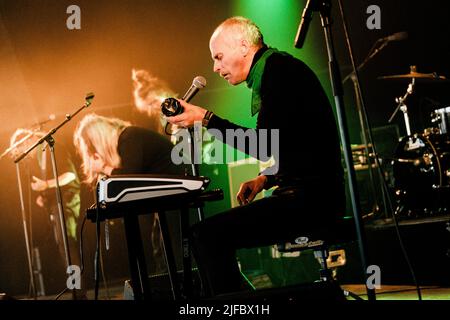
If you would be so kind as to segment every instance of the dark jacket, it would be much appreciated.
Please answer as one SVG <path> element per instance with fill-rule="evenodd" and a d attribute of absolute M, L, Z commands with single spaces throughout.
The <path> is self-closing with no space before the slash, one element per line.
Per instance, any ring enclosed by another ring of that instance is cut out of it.
<path fill-rule="evenodd" d="M 261 107 L 257 120 L 257 129 L 279 129 L 280 134 L 279 143 L 279 152 L 280 156 L 278 173 L 269 177 L 266 188 L 276 185 L 308 184 L 312 181 L 319 183 L 331 182 L 341 188 L 343 184 L 343 172 L 341 164 L 341 154 L 338 134 L 332 108 L 326 95 L 317 77 L 309 67 L 301 61 L 288 54 L 274 53 L 267 59 L 261 82 Z M 227 129 L 248 129 L 236 125 L 214 114 L 208 124 L 208 128 L 220 129 L 223 133 Z M 264 47 L 256 53 L 251 68 L 267 48 Z M 243 152 L 249 153 L 248 145 Z"/>

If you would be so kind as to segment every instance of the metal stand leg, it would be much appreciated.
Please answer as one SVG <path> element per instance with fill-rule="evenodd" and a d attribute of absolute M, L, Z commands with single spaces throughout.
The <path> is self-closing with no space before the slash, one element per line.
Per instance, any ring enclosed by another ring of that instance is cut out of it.
<path fill-rule="evenodd" d="M 142 241 L 139 225 L 138 216 L 134 215 L 125 216 L 124 219 L 125 230 L 127 242 L 131 279 L 131 283 L 135 300 L 151 300 L 151 295 L 149 282 Z"/>
<path fill-rule="evenodd" d="M 159 224 L 161 232 L 163 242 L 165 258 L 171 287 L 174 300 L 179 300 L 181 296 L 180 291 L 177 275 L 176 263 L 174 257 L 172 244 L 167 224 L 166 213 L 161 210 L 158 214 L 159 219 Z"/>
<path fill-rule="evenodd" d="M 183 258 L 183 292 L 184 296 L 188 299 L 192 297 L 192 270 L 191 251 L 189 235 L 189 209 L 184 207 L 181 211 L 180 219 L 181 225 L 182 244 Z"/>
<path fill-rule="evenodd" d="M 32 255 L 29 238 L 28 234 L 28 230 L 24 203 L 22 186 L 20 176 L 20 172 L 19 163 L 16 163 L 16 170 L 18 182 L 20 199 L 21 207 L 22 221 L 24 233 L 27 256 L 29 273 L 30 278 L 31 290 L 32 297 L 36 299 L 36 293 L 35 280 L 33 268 L 33 262 Z"/>
<path fill-rule="evenodd" d="M 315 257 L 319 262 L 321 266 L 320 275 L 320 280 L 325 282 L 329 282 L 333 280 L 331 271 L 328 267 L 327 264 L 328 252 L 328 248 L 326 247 L 322 247 L 319 249 L 314 251 L 314 255 Z"/>

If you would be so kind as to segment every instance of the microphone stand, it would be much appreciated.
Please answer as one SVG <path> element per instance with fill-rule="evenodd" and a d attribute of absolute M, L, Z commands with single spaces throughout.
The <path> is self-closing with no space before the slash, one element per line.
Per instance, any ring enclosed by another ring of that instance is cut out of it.
<path fill-rule="evenodd" d="M 190 239 L 188 230 L 190 226 L 189 211 L 189 207 L 184 207 L 180 209 L 180 223 L 182 248 L 183 252 L 182 254 L 183 276 L 183 298 L 188 299 L 192 298 L 193 292 L 193 282 L 192 269 L 191 250 Z M 202 126 L 198 127 L 194 122 L 194 128 L 182 129 L 180 130 L 187 130 L 188 135 L 189 153 L 190 153 L 189 157 L 191 165 L 191 170 L 192 176 L 199 176 L 198 159 L 201 155 L 195 147 L 201 142 Z M 202 206 L 199 204 L 196 208 L 199 222 L 204 220 L 204 214 Z"/>
<path fill-rule="evenodd" d="M 343 85 L 348 79 L 352 80 L 355 93 L 355 97 L 357 109 L 359 117 L 360 124 L 362 131 L 362 142 L 365 147 L 365 152 L 367 156 L 367 161 L 368 169 L 371 191 L 374 201 L 373 215 L 375 216 L 378 212 L 380 208 L 376 191 L 375 179 L 373 174 L 372 167 L 372 162 L 370 158 L 369 142 L 374 147 L 374 142 L 371 138 L 371 134 L 368 138 L 369 127 L 366 114 L 363 112 L 364 104 L 360 92 L 359 87 L 359 83 L 354 70 L 347 75 L 342 82 Z M 383 40 L 382 44 L 377 49 L 373 50 L 380 41 L 379 39 L 374 45 L 365 59 L 356 69 L 357 73 L 376 55 L 387 45 L 389 41 Z M 384 197 L 384 193 L 382 189 L 383 199 Z M 372 146 L 372 151 L 374 149 Z M 369 212 L 368 216 L 371 214 Z"/>
<path fill-rule="evenodd" d="M 384 40 L 380 47 L 374 50 L 372 48 L 369 52 L 369 54 L 363 62 L 357 67 L 357 71 L 359 72 L 368 62 L 380 52 L 384 49 L 389 42 L 390 41 Z M 352 71 L 343 79 L 342 83 L 345 84 L 345 82 L 355 74 L 355 71 Z M 378 43 L 379 39 L 375 44 L 374 46 Z"/>
<path fill-rule="evenodd" d="M 355 76 L 353 74 L 351 77 L 353 83 L 353 87 L 355 91 L 355 97 L 357 109 L 359 117 L 360 124 L 362 131 L 362 142 L 364 146 L 364 150 L 366 154 L 368 169 L 371 191 L 374 201 L 373 212 L 366 215 L 369 216 L 371 215 L 376 216 L 380 209 L 378 201 L 378 197 L 376 191 L 375 179 L 374 177 L 371 157 L 371 153 L 369 149 L 369 143 L 372 147 L 372 152 L 374 149 L 374 143 L 367 135 L 367 131 L 365 126 L 363 108 L 362 98 L 358 89 L 358 82 Z M 373 164 L 376 165 L 376 162 Z"/>
<path fill-rule="evenodd" d="M 197 128 L 194 123 L 194 128 L 189 128 L 189 138 L 191 158 L 191 167 L 192 175 L 195 176 L 199 176 L 199 169 L 197 158 L 196 156 L 200 157 L 199 161 L 200 160 L 202 156 L 201 152 L 200 150 L 200 155 L 195 148 L 195 146 L 199 143 L 201 143 L 202 127 L 201 125 L 197 130 Z M 199 221 L 202 221 L 204 219 L 204 215 L 203 208 L 198 206 L 197 211 Z"/>
<path fill-rule="evenodd" d="M 17 164 L 39 145 L 46 141 L 50 148 L 51 159 L 52 165 L 53 175 L 55 180 L 56 186 L 55 190 L 56 194 L 58 209 L 60 226 L 61 228 L 65 256 L 66 266 L 66 271 L 71 265 L 71 260 L 68 242 L 65 219 L 64 213 L 61 193 L 58 176 L 54 145 L 55 143 L 53 136 L 58 130 L 68 122 L 83 109 L 88 107 L 92 102 L 94 95 L 93 93 L 88 93 L 85 99 L 87 102 L 71 115 L 69 114 L 66 115 L 66 119 L 59 125 L 52 129 L 24 152 L 16 159 L 13 161 Z M 76 298 L 75 293 L 75 289 L 73 289 L 72 294 L 74 300 Z"/>
<path fill-rule="evenodd" d="M 357 192 L 356 176 L 353 161 L 351 149 L 349 141 L 349 137 L 344 105 L 342 83 L 339 66 L 336 58 L 334 45 L 332 37 L 331 20 L 331 4 L 330 0 L 321 0 L 312 6 L 312 10 L 320 12 L 321 22 L 324 32 L 329 62 L 330 79 L 335 100 L 337 118 L 339 125 L 339 129 L 346 167 L 347 167 L 349 188 L 359 247 L 364 275 L 367 281 L 367 273 L 366 240 L 362 225 L 361 209 L 360 207 L 359 196 Z M 375 291 L 367 286 L 366 280 L 366 288 L 369 300 L 376 300 Z"/>

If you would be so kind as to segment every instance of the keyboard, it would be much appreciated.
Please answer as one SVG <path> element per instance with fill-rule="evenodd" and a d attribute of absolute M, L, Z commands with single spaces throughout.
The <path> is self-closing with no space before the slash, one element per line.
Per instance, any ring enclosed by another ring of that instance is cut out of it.
<path fill-rule="evenodd" d="M 157 175 L 116 175 L 102 178 L 97 185 L 98 208 L 96 203 L 87 210 L 87 218 L 95 222 L 98 214 L 100 220 L 122 217 L 126 214 L 146 214 L 157 211 L 164 210 L 176 210 L 182 207 L 193 207 L 201 205 L 202 202 L 223 199 L 223 191 L 219 189 L 210 191 L 205 191 L 210 181 L 207 177 Z"/>

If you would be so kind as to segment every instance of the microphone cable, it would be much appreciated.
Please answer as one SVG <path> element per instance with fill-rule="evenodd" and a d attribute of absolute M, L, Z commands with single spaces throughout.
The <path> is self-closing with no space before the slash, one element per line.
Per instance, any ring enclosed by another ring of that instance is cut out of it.
<path fill-rule="evenodd" d="M 83 237 L 84 229 L 87 218 L 87 216 L 85 215 L 82 221 L 80 229 L 80 240 L 79 244 L 80 264 L 80 277 L 83 275 L 85 267 L 84 260 L 84 254 Z M 58 300 L 68 289 L 67 287 L 55 296 L 54 300 Z"/>
<path fill-rule="evenodd" d="M 100 261 L 101 241 L 101 227 L 100 218 L 99 201 L 98 192 L 95 192 L 96 214 L 96 247 L 94 261 L 94 280 L 95 284 L 94 289 L 94 300 L 98 300 L 99 287 L 100 275 L 99 265 Z"/>

